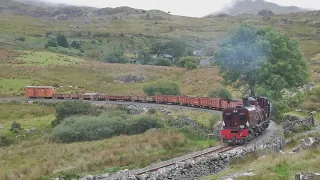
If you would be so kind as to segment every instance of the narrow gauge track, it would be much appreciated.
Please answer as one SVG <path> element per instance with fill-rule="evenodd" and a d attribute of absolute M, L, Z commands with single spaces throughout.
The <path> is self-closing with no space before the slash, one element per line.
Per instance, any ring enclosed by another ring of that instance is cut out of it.
<path fill-rule="evenodd" d="M 183 158 L 178 161 L 179 162 L 181 162 L 186 161 L 192 159 L 198 158 L 204 156 L 216 153 L 220 153 L 229 151 L 235 148 L 235 146 L 222 146 L 220 147 L 215 147 L 215 149 L 207 149 L 207 151 L 204 150 L 204 151 L 197 152 L 189 157 L 180 157 Z M 136 174 L 137 175 L 141 175 L 145 173 L 152 172 L 153 172 L 162 168 L 168 167 L 173 165 L 178 162 L 169 162 L 162 165 L 157 166 L 159 167 L 153 167 L 146 169 L 148 170 L 143 170 L 143 171 Z M 186 156 L 188 156 L 187 154 Z"/>

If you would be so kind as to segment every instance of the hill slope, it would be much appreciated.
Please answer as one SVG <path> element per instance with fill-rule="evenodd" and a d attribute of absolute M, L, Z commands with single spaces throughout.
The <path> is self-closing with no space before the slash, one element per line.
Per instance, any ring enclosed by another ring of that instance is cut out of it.
<path fill-rule="evenodd" d="M 281 6 L 277 4 L 269 2 L 262 0 L 254 0 L 256 1 L 250 0 L 239 0 L 231 7 L 229 7 L 219 12 L 220 13 L 226 13 L 230 15 L 248 14 L 252 14 L 257 15 L 260 10 L 267 9 L 272 11 L 276 14 L 287 14 L 291 13 L 304 12 L 308 10 L 299 7 L 293 6 Z M 218 13 L 214 13 L 210 15 L 214 15 Z"/>

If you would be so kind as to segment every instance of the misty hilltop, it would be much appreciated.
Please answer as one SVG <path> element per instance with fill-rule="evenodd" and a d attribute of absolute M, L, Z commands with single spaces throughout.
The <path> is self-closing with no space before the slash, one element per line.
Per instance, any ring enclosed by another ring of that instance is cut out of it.
<path fill-rule="evenodd" d="M 113 19 L 120 19 L 128 17 L 131 18 L 136 18 L 140 19 L 146 12 L 150 13 L 149 18 L 160 19 L 166 19 L 170 16 L 163 11 L 155 10 L 146 11 L 141 9 L 137 9 L 129 7 L 124 6 L 115 8 L 97 8 L 91 7 L 77 6 L 58 4 L 46 3 L 34 0 L 0 0 L 0 13 L 17 15 L 28 16 L 39 18 L 45 18 L 61 20 L 78 19 L 86 19 L 90 18 L 101 17 Z"/>
<path fill-rule="evenodd" d="M 263 0 L 236 0 L 233 6 L 224 9 L 219 12 L 216 12 L 209 15 L 213 15 L 221 13 L 225 13 L 230 15 L 249 14 L 257 15 L 259 11 L 264 10 L 270 10 L 275 14 L 285 14 L 303 12 L 308 11 L 307 9 L 299 8 L 301 7 L 291 6 L 281 6 L 275 3 L 268 2 Z"/>

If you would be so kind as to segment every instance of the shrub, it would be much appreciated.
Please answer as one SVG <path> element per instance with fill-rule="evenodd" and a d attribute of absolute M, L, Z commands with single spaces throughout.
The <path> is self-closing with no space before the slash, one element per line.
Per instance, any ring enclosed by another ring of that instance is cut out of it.
<path fill-rule="evenodd" d="M 16 40 L 23 42 L 25 41 L 25 37 L 18 37 L 20 38 L 16 38 Z"/>
<path fill-rule="evenodd" d="M 232 99 L 232 95 L 230 91 L 227 89 L 223 87 L 218 87 L 218 88 L 209 92 L 208 95 L 210 97 L 217 98 Z"/>
<path fill-rule="evenodd" d="M 59 46 L 65 47 L 65 48 L 69 47 L 69 44 L 65 36 L 60 34 L 59 34 L 56 39 Z"/>
<path fill-rule="evenodd" d="M 196 63 L 188 61 L 188 62 L 185 63 L 185 68 L 189 70 L 195 69 L 199 67 L 198 66 Z"/>
<path fill-rule="evenodd" d="M 115 111 L 117 112 L 107 113 L 102 115 L 98 117 L 82 116 L 73 116 L 66 119 L 60 124 L 54 128 L 51 136 L 54 141 L 62 142 L 67 143 L 72 142 L 98 140 L 118 136 L 122 134 L 130 135 L 143 133 L 148 130 L 154 128 L 163 128 L 163 122 L 159 119 L 155 117 L 145 116 L 138 117 L 133 119 L 129 115 L 124 112 L 120 111 Z"/>
<path fill-rule="evenodd" d="M 71 43 L 71 47 L 75 48 L 76 49 L 80 49 L 81 47 L 80 43 L 74 41 Z"/>
<path fill-rule="evenodd" d="M 102 112 L 97 111 L 97 109 L 93 107 L 90 103 L 86 102 L 76 101 L 64 101 L 66 102 L 61 102 L 57 104 L 56 109 L 56 118 L 52 123 L 53 126 L 55 126 L 61 123 L 65 118 L 76 115 L 93 115 L 95 116 L 100 114 Z"/>
<path fill-rule="evenodd" d="M 53 40 L 49 40 L 47 44 L 49 45 L 47 46 L 56 47 L 58 46 L 57 42 Z"/>
<path fill-rule="evenodd" d="M 127 61 L 128 60 L 124 57 L 124 53 L 122 52 L 115 52 L 113 53 L 108 56 L 107 55 L 106 61 L 110 63 L 126 63 Z"/>
<path fill-rule="evenodd" d="M 14 140 L 13 139 L 6 136 L 0 136 L 0 147 L 5 147 L 9 146 L 14 143 Z"/>
<path fill-rule="evenodd" d="M 13 123 L 12 123 L 10 131 L 14 131 L 12 132 L 17 133 L 23 128 L 21 128 L 21 124 L 16 122 L 17 121 L 13 121 Z"/>
<path fill-rule="evenodd" d="M 180 89 L 177 83 L 171 82 L 160 82 L 156 83 L 146 86 L 143 88 L 144 92 L 150 96 L 153 96 L 157 94 L 170 95 L 179 95 L 180 93 Z"/>
<path fill-rule="evenodd" d="M 156 65 L 159 66 L 172 66 L 172 63 L 169 59 L 165 58 L 158 58 L 156 61 Z"/>
<path fill-rule="evenodd" d="M 48 36 L 52 35 L 52 32 L 46 32 L 46 37 L 50 37 Z"/>
<path fill-rule="evenodd" d="M 186 57 L 182 58 L 178 63 L 179 68 L 180 67 L 184 67 L 189 70 L 195 69 L 198 68 L 198 62 L 199 64 L 198 60 L 193 57 Z"/>

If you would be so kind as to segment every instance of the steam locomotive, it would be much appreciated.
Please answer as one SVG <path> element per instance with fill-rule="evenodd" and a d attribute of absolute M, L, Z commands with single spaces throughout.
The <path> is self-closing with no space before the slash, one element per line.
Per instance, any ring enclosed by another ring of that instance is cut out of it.
<path fill-rule="evenodd" d="M 243 105 L 239 105 L 234 107 L 230 107 L 223 110 L 222 115 L 222 120 L 221 137 L 223 142 L 235 145 L 236 144 L 244 144 L 254 139 L 255 137 L 260 135 L 269 127 L 270 123 L 271 103 L 267 98 L 263 97 L 248 97 L 243 99 Z"/>

